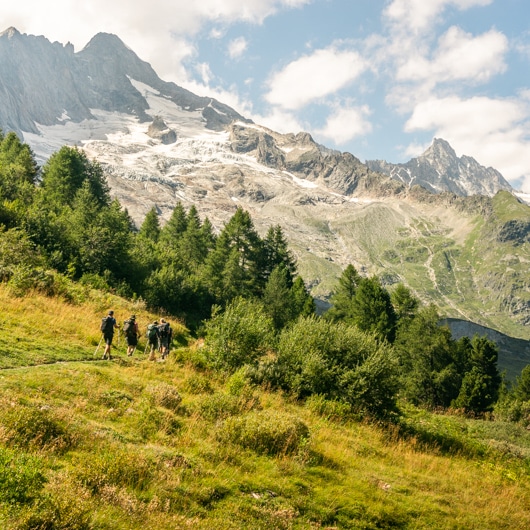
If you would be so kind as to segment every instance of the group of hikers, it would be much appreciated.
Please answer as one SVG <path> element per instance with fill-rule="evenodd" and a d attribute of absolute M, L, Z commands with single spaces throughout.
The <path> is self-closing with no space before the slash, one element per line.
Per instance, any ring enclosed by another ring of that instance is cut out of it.
<path fill-rule="evenodd" d="M 115 329 L 123 330 L 127 347 L 127 356 L 131 357 L 136 349 L 139 341 L 140 333 L 139 327 L 134 314 L 124 321 L 122 329 L 117 322 L 114 316 L 114 311 L 110 310 L 107 315 L 102 320 L 101 327 L 102 337 L 99 344 L 104 340 L 105 346 L 102 359 L 112 359 L 111 350 Z M 149 360 L 153 361 L 157 361 L 157 352 L 159 352 L 161 360 L 165 360 L 169 354 L 171 344 L 173 336 L 173 331 L 169 323 L 162 317 L 159 322 L 155 320 L 147 326 L 146 334 L 147 342 L 144 354 L 147 353 L 147 349 L 150 348 L 149 355 Z M 95 352 L 98 353 L 99 345 Z"/>

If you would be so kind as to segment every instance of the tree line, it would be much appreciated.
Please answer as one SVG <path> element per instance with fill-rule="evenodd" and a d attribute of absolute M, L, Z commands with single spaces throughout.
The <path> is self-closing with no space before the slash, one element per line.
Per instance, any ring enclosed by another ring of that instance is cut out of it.
<path fill-rule="evenodd" d="M 440 316 L 434 306 L 424 307 L 402 283 L 387 290 L 378 277 L 362 277 L 352 264 L 343 271 L 331 300 L 331 308 L 322 316 L 316 316 L 314 302 L 297 270 L 297 266 L 280 225 L 270 227 L 264 238 L 259 235 L 249 214 L 239 207 L 217 235 L 208 218 L 201 219 L 193 205 L 187 210 L 178 202 L 168 222 L 161 227 L 156 209 L 149 211 L 139 229 L 117 200 L 112 200 L 102 167 L 77 148 L 61 147 L 40 169 L 29 146 L 21 142 L 15 133 L 0 134 L 0 279 L 53 292 L 54 278 L 48 271 L 92 287 L 113 291 L 125 297 L 144 299 L 148 307 L 181 317 L 191 329 L 201 328 L 208 342 L 204 354 L 209 364 L 231 372 L 244 368 L 254 380 L 292 393 L 301 398 L 311 395 L 341 401 L 375 416 L 394 412 L 400 398 L 428 408 L 457 408 L 473 414 L 491 411 L 503 395 L 504 410 L 514 409 L 514 399 L 524 410 L 523 388 L 529 376 L 524 373 L 509 401 L 497 367 L 498 351 L 495 343 L 480 337 L 453 340 L 449 329 L 439 325 Z"/>

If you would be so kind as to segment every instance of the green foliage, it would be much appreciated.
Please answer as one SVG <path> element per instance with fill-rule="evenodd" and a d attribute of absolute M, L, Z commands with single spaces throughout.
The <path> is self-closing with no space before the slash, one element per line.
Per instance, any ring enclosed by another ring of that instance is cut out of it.
<path fill-rule="evenodd" d="M 355 292 L 352 309 L 352 322 L 363 331 L 374 334 L 380 340 L 386 340 L 393 343 L 395 337 L 396 315 L 388 291 L 384 289 L 377 277 L 366 278 L 361 280 Z"/>
<path fill-rule="evenodd" d="M 178 411 L 179 408 L 182 401 L 182 398 L 178 391 L 174 386 L 163 383 L 150 386 L 145 390 L 151 397 L 156 405 L 161 406 L 174 411 Z"/>
<path fill-rule="evenodd" d="M 395 343 L 395 347 L 400 360 L 401 370 L 401 383 L 403 396 L 415 403 L 431 407 L 449 406 L 458 395 L 464 371 L 458 352 L 457 344 L 452 339 L 450 330 L 444 326 L 439 326 L 439 316 L 434 305 L 422 309 L 405 325 L 400 327 Z"/>
<path fill-rule="evenodd" d="M 225 443 L 229 442 L 262 454 L 277 455 L 297 453 L 309 437 L 309 430 L 306 424 L 295 416 L 279 411 L 265 410 L 261 411 L 254 411 L 244 415 L 232 417 L 225 420 L 217 432 L 217 437 L 220 442 Z"/>
<path fill-rule="evenodd" d="M 497 346 L 491 341 L 484 337 L 474 336 L 471 342 L 470 361 L 471 369 L 464 376 L 459 394 L 454 403 L 455 407 L 462 408 L 467 412 L 480 413 L 491 411 L 498 398 L 501 382 L 501 378 L 497 368 L 498 352 Z"/>
<path fill-rule="evenodd" d="M 521 372 L 520 376 L 516 378 L 516 384 L 513 390 L 513 393 L 516 399 L 523 401 L 530 401 L 530 364 L 528 364 Z"/>
<path fill-rule="evenodd" d="M 126 447 L 111 446 L 102 448 L 94 453 L 92 458 L 88 460 L 79 456 L 74 459 L 76 478 L 93 493 L 100 493 L 108 486 L 125 487 L 142 491 L 147 488 L 154 472 L 153 463 L 141 453 L 133 451 L 128 451 Z"/>
<path fill-rule="evenodd" d="M 54 414 L 45 406 L 35 407 L 16 406 L 0 412 L 1 426 L 1 438 L 8 444 L 14 447 L 25 449 L 42 449 L 50 451 L 60 452 L 75 446 L 75 436 L 69 432 L 62 421 L 56 418 Z"/>
<path fill-rule="evenodd" d="M 15 504 L 27 504 L 32 502 L 42 489 L 46 481 L 42 462 L 39 458 L 0 447 L 0 503 Z"/>
<path fill-rule="evenodd" d="M 371 336 L 343 323 L 334 323 L 313 317 L 300 319 L 290 327 L 283 330 L 279 339 L 278 354 L 273 367 L 269 367 L 264 376 L 270 384 L 277 385 L 298 396 L 322 395 L 328 399 L 340 400 L 348 403 L 356 410 L 377 416 L 384 416 L 395 409 L 396 378 L 394 374 L 396 366 L 394 356 L 390 348 L 380 344 Z"/>
<path fill-rule="evenodd" d="M 272 319 L 275 329 L 279 330 L 285 326 L 289 321 L 293 320 L 295 313 L 294 300 L 289 285 L 288 272 L 286 268 L 282 266 L 276 266 L 272 271 L 265 286 L 262 299 L 266 312 Z"/>
<path fill-rule="evenodd" d="M 138 236 L 149 240 L 156 243 L 160 236 L 160 226 L 157 211 L 154 206 L 147 214 L 144 219 L 144 221 L 140 229 Z"/>
<path fill-rule="evenodd" d="M 82 187 L 85 182 L 87 183 L 90 193 L 101 207 L 110 203 L 109 188 L 104 177 L 101 167 L 98 163 L 89 161 L 85 153 L 76 148 L 65 146 L 50 157 L 42 169 L 42 188 L 47 199 L 56 207 L 63 205 L 71 204 L 76 194 Z"/>
<path fill-rule="evenodd" d="M 310 411 L 327 420 L 337 422 L 342 422 L 354 419 L 356 416 L 351 405 L 348 403 L 334 399 L 330 400 L 321 395 L 314 394 L 306 398 L 305 405 Z"/>
<path fill-rule="evenodd" d="M 331 298 L 332 307 L 328 311 L 325 317 L 335 321 L 339 321 L 343 320 L 350 323 L 353 319 L 353 308 L 356 291 L 362 279 L 353 265 L 349 264 L 343 272 L 338 281 L 338 285 Z"/>
<path fill-rule="evenodd" d="M 223 370 L 234 371 L 243 365 L 256 363 L 259 358 L 267 352 L 272 345 L 274 337 L 272 320 L 266 313 L 261 303 L 241 298 L 237 298 L 222 311 L 216 310 L 209 321 L 205 325 L 205 346 L 206 354 L 212 366 Z"/>

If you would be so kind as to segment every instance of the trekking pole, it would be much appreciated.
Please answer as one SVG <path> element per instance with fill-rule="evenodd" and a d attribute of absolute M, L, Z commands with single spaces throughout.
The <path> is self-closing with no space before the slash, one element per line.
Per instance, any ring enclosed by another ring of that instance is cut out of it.
<path fill-rule="evenodd" d="M 101 338 L 97 347 L 93 355 L 94 356 L 96 355 L 99 349 L 103 339 L 103 334 L 102 334 Z"/>

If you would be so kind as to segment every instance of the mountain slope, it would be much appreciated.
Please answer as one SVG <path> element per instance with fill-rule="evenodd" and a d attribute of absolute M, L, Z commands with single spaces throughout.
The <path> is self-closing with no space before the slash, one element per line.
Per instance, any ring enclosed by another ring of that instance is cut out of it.
<path fill-rule="evenodd" d="M 495 170 L 485 170 L 469 157 L 457 158 L 447 142 L 436 140 L 430 150 L 411 163 L 440 178 L 447 186 L 460 184 L 457 193 L 445 192 L 434 194 L 408 180 L 399 181 L 374 170 L 351 154 L 332 150 L 316 143 L 308 133 L 280 134 L 255 124 L 214 99 L 198 97 L 172 83 L 166 83 L 115 36 L 98 33 L 83 50 L 75 54 L 71 45 L 52 44 L 43 37 L 26 36 L 11 29 L 0 35 L 1 98 L 9 103 L 0 107 L 0 127 L 19 131 L 42 161 L 64 144 L 79 145 L 102 164 L 113 193 L 128 210 L 138 227 L 153 206 L 165 221 L 178 201 L 188 208 L 192 204 L 219 229 L 240 205 L 248 211 L 262 234 L 273 224 L 281 224 L 298 260 L 299 270 L 323 308 L 339 275 L 350 262 L 365 275 L 378 274 L 388 286 L 403 281 L 426 303 L 436 302 L 444 316 L 468 320 L 522 339 L 529 339 L 530 289 L 528 281 L 530 208 L 507 191 L 489 196 L 506 185 Z M 475 183 L 481 194 L 467 197 Z"/>

